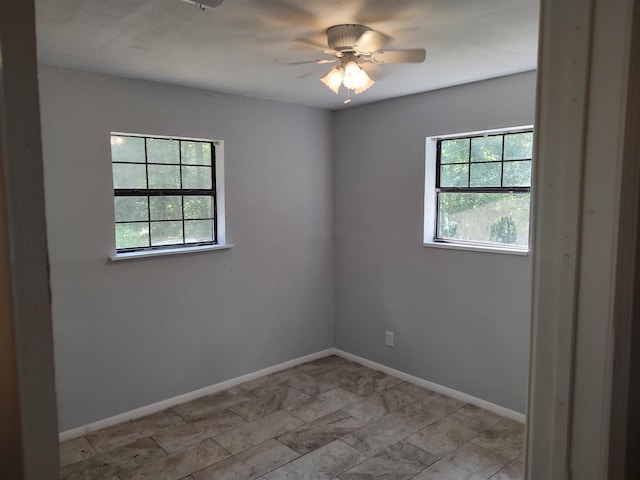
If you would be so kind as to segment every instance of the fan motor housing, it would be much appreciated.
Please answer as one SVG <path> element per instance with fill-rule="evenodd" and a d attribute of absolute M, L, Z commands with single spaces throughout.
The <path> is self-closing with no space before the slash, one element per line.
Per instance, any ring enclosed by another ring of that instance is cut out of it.
<path fill-rule="evenodd" d="M 364 32 L 371 30 L 370 28 L 359 24 L 342 24 L 333 26 L 327 29 L 326 33 L 327 37 L 327 41 L 329 48 L 339 51 L 354 51 L 354 45 Z"/>

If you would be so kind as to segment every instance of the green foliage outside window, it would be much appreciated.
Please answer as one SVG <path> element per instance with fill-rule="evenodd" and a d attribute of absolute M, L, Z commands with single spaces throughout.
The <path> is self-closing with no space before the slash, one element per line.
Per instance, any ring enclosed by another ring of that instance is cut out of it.
<path fill-rule="evenodd" d="M 213 142 L 117 135 L 111 135 L 113 169 L 116 245 L 117 250 L 161 247 L 168 245 L 215 243 L 214 162 Z"/>
<path fill-rule="evenodd" d="M 437 238 L 443 240 L 453 240 L 528 247 L 533 131 L 518 132 L 439 140 L 438 149 L 437 220 Z"/>
<path fill-rule="evenodd" d="M 517 239 L 517 228 L 515 222 L 511 217 L 503 216 L 498 221 L 491 225 L 490 240 L 494 242 L 509 244 L 515 243 Z"/>

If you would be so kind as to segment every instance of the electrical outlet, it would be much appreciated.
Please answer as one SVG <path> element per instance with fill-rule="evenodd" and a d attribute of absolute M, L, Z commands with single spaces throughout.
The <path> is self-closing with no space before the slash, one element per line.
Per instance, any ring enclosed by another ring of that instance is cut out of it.
<path fill-rule="evenodd" d="M 386 346 L 393 347 L 394 347 L 394 332 L 390 331 L 386 331 L 385 342 Z"/>

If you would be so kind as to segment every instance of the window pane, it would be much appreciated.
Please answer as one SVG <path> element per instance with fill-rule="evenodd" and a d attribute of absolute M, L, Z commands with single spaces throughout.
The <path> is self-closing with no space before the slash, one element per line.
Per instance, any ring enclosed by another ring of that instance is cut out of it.
<path fill-rule="evenodd" d="M 188 221 L 185 221 L 185 243 L 191 243 L 211 241 L 213 240 L 213 222 L 210 220 L 192 220 Z"/>
<path fill-rule="evenodd" d="M 149 224 L 145 222 L 146 223 L 122 223 L 116 224 L 116 249 L 147 247 L 149 246 Z"/>
<path fill-rule="evenodd" d="M 441 165 L 440 187 L 464 187 L 468 186 L 468 180 L 469 164 L 464 165 Z"/>
<path fill-rule="evenodd" d="M 164 165 L 148 165 L 149 185 L 149 189 L 180 189 L 180 166 Z"/>
<path fill-rule="evenodd" d="M 184 196 L 184 219 L 201 219 L 212 218 L 213 206 L 212 196 Z"/>
<path fill-rule="evenodd" d="M 471 169 L 470 186 L 475 187 L 499 187 L 501 180 L 501 163 L 480 163 L 476 164 L 472 164 Z"/>
<path fill-rule="evenodd" d="M 125 164 L 114 163 L 112 166 L 114 189 L 147 189 L 146 176 L 146 170 L 145 165 Z"/>
<path fill-rule="evenodd" d="M 147 161 L 150 163 L 163 163 L 178 164 L 180 163 L 179 152 L 179 143 L 177 140 L 161 139 L 151 139 L 147 139 Z"/>
<path fill-rule="evenodd" d="M 443 239 L 450 239 L 490 243 L 523 247 L 528 246 L 530 193 L 438 193 L 438 214 L 437 237 Z"/>
<path fill-rule="evenodd" d="M 182 180 L 184 189 L 212 189 L 212 169 L 209 167 L 204 167 L 184 166 L 182 169 Z"/>
<path fill-rule="evenodd" d="M 144 138 L 111 135 L 111 142 L 112 162 L 126 162 L 145 163 L 145 155 Z"/>
<path fill-rule="evenodd" d="M 507 160 L 530 159 L 532 158 L 532 150 L 533 132 L 527 132 L 525 133 L 513 134 L 505 136 L 504 159 Z"/>
<path fill-rule="evenodd" d="M 531 186 L 531 160 L 526 161 L 522 161 L 504 162 L 504 175 L 503 180 L 504 186 Z"/>
<path fill-rule="evenodd" d="M 199 142 L 182 141 L 182 164 L 205 165 L 211 165 L 211 143 Z"/>
<path fill-rule="evenodd" d="M 456 139 L 454 140 L 443 140 L 440 144 L 441 151 L 440 152 L 440 159 L 441 163 L 463 163 L 468 162 L 469 156 L 469 139 Z"/>
<path fill-rule="evenodd" d="M 124 222 L 143 221 L 148 220 L 148 201 L 147 197 L 141 197 L 136 196 L 132 197 L 114 197 L 115 213 L 115 218 L 116 222 Z"/>
<path fill-rule="evenodd" d="M 155 196 L 150 198 L 150 210 L 151 220 L 178 220 L 182 219 L 182 196 Z"/>
<path fill-rule="evenodd" d="M 154 246 L 162 245 L 179 244 L 183 243 L 182 221 L 168 221 L 166 222 L 151 222 L 151 245 Z"/>
<path fill-rule="evenodd" d="M 499 161 L 502 159 L 502 135 L 496 135 L 498 136 L 479 137 L 471 139 L 471 161 L 474 162 Z"/>

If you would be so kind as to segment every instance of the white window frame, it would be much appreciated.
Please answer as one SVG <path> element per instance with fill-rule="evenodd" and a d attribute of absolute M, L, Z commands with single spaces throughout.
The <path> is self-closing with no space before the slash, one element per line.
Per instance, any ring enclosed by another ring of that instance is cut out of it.
<path fill-rule="evenodd" d="M 110 261 L 116 261 L 191 253 L 196 253 L 229 249 L 235 245 L 227 243 L 225 198 L 224 163 L 225 156 L 224 147 L 224 141 L 201 138 L 180 136 L 169 136 L 153 134 L 147 134 L 120 132 L 110 132 L 109 138 L 114 135 L 133 136 L 145 138 L 175 139 L 204 142 L 211 142 L 215 148 L 215 166 L 214 170 L 215 176 L 216 210 L 214 220 L 216 224 L 217 234 L 215 244 L 161 248 L 128 252 L 117 252 L 115 248 L 115 234 L 112 254 L 108 257 Z M 115 225 L 115 212 L 112 224 Z M 113 188 L 113 177 L 110 182 Z M 108 160 L 112 161 L 111 154 Z"/>
<path fill-rule="evenodd" d="M 488 134 L 504 134 L 527 129 L 534 129 L 532 124 L 494 129 L 447 134 L 427 137 L 425 143 L 425 166 L 423 243 L 423 247 L 493 253 L 524 256 L 529 255 L 533 238 L 531 224 L 531 206 L 529 214 L 529 248 L 520 248 L 496 246 L 466 242 L 447 241 L 447 242 L 436 241 L 436 213 L 437 209 L 436 180 L 436 168 L 437 146 L 438 140 Z"/>

